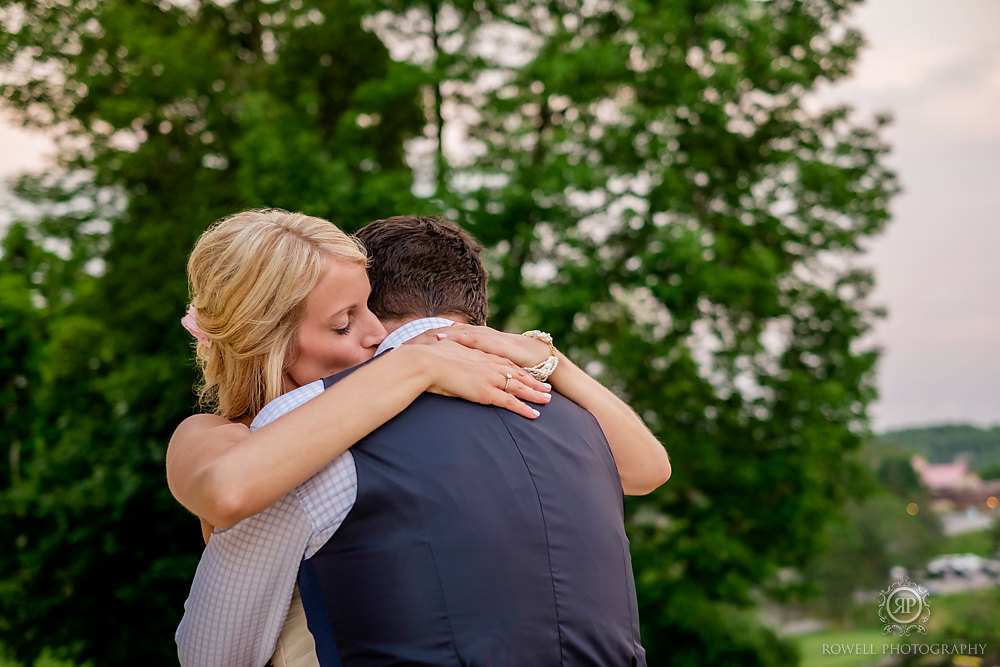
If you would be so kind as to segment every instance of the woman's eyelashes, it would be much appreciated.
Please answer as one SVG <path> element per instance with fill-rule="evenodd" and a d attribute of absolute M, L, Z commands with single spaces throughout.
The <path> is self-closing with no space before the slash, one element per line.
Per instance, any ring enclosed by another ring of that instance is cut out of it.
<path fill-rule="evenodd" d="M 348 315 L 348 319 L 345 325 L 341 327 L 334 326 L 332 330 L 339 335 L 347 335 L 351 332 L 354 319 L 352 315 Z"/>

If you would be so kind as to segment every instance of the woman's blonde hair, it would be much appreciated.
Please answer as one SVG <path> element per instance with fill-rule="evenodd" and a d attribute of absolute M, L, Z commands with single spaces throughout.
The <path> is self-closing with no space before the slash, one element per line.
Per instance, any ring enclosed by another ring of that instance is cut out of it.
<path fill-rule="evenodd" d="M 360 244 L 327 220 L 277 209 L 243 211 L 215 222 L 202 235 L 189 256 L 187 268 L 190 299 L 195 322 L 205 335 L 205 341 L 197 344 L 197 356 L 204 378 L 198 394 L 202 405 L 229 419 L 255 416 L 265 404 L 283 393 L 283 374 L 297 353 L 295 341 L 306 297 L 321 278 L 331 257 L 366 265 L 366 256 Z"/>

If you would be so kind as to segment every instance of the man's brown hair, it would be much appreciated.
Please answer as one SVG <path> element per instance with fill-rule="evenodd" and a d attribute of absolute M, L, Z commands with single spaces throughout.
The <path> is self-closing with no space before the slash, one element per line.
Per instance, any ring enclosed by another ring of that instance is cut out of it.
<path fill-rule="evenodd" d="M 368 272 L 372 290 L 368 307 L 382 320 L 398 320 L 463 313 L 472 325 L 484 325 L 487 317 L 487 275 L 479 255 L 481 247 L 472 237 L 453 223 L 436 216 L 397 216 L 368 223 L 356 236 L 366 248 L 370 260 Z"/>

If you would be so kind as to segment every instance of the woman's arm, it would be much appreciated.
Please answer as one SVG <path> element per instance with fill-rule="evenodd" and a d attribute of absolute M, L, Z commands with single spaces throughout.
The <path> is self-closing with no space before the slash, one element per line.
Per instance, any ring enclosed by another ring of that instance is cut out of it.
<path fill-rule="evenodd" d="M 555 389 L 592 413 L 597 419 L 608 440 L 619 472 L 624 492 L 629 495 L 643 495 L 652 492 L 670 478 L 671 468 L 666 450 L 635 412 L 613 393 L 578 367 L 562 353 L 557 351 L 558 365 L 548 380 Z M 489 328 L 458 324 L 444 329 L 434 330 L 412 340 L 417 343 L 443 338 L 508 358 L 520 365 L 530 367 L 547 358 L 550 353 L 548 345 L 538 340 L 521 335 L 499 332 Z"/>
<path fill-rule="evenodd" d="M 167 482 L 172 493 L 181 504 L 216 527 L 226 528 L 264 509 L 303 482 L 366 435 L 399 413 L 423 392 L 428 391 L 506 408 L 531 419 L 538 413 L 519 399 L 540 403 L 547 402 L 546 386 L 533 379 L 509 360 L 453 343 L 443 345 L 402 347 L 363 366 L 310 401 L 256 431 L 215 415 L 201 414 L 187 418 L 173 433 L 166 455 Z M 507 373 L 515 377 L 507 384 Z"/>
<path fill-rule="evenodd" d="M 624 493 L 631 495 L 642 495 L 650 493 L 668 480 L 671 474 L 671 467 L 666 450 L 635 412 L 617 396 L 578 367 L 561 352 L 556 352 L 560 363 L 548 380 L 561 393 L 589 411 L 596 417 L 610 445 L 620 476 Z"/>

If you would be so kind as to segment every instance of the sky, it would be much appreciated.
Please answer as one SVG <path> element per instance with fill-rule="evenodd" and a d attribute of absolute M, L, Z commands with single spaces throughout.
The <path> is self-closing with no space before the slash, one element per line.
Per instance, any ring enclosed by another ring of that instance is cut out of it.
<path fill-rule="evenodd" d="M 1000 253 L 1000 96 L 1000 0 L 866 0 L 849 21 L 863 31 L 868 43 L 850 80 L 820 91 L 820 99 L 853 105 L 861 121 L 878 112 L 890 112 L 895 119 L 884 136 L 894 149 L 887 163 L 897 172 L 904 191 L 891 204 L 892 221 L 885 232 L 873 241 L 860 263 L 874 269 L 877 285 L 872 301 L 886 308 L 889 316 L 877 326 L 872 338 L 883 350 L 877 380 L 880 396 L 872 411 L 875 430 L 948 423 L 969 423 L 981 426 L 1000 425 Z M 43 169 L 49 146 L 45 139 L 13 128 L 0 115 L 0 179 L 26 169 Z"/>
<path fill-rule="evenodd" d="M 891 204 L 892 221 L 885 232 L 873 242 L 862 262 L 874 268 L 877 284 L 873 300 L 887 308 L 888 314 L 873 336 L 884 349 L 877 380 L 881 396 L 873 411 L 875 430 L 944 423 L 970 423 L 981 426 L 1000 425 L 1000 269 L 1000 182 L 1000 3 L 995 0 L 867 0 L 851 21 L 863 30 L 868 43 L 850 80 L 822 93 L 823 97 L 852 104 L 863 117 L 877 111 L 891 111 L 895 120 L 884 136 L 894 149 L 887 163 L 897 172 L 904 191 Z"/>

